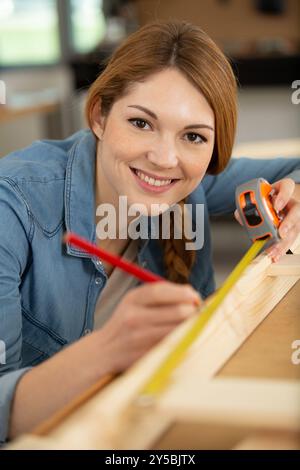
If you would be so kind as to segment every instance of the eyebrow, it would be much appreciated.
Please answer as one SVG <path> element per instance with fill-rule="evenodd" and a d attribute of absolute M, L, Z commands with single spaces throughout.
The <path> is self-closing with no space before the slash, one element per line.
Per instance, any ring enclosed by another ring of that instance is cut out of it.
<path fill-rule="evenodd" d="M 140 110 L 151 116 L 153 119 L 157 120 L 158 118 L 156 114 L 154 112 L 143 106 L 137 105 L 128 105 L 128 107 L 135 108 Z M 210 130 L 214 132 L 214 128 L 206 124 L 191 124 L 186 126 L 185 125 L 184 129 L 204 128 L 210 129 Z"/>

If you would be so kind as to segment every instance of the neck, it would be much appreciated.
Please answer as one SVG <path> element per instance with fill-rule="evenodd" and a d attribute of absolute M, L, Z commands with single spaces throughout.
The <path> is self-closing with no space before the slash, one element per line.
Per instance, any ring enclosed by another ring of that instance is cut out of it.
<path fill-rule="evenodd" d="M 130 222 L 134 217 L 129 218 L 128 216 L 125 216 L 124 211 L 127 215 L 127 205 L 124 200 L 119 200 L 119 195 L 113 192 L 106 179 L 99 164 L 98 164 L 96 160 L 95 195 L 95 207 L 98 215 L 95 214 L 96 220 L 96 224 L 101 223 L 102 219 L 104 224 L 107 219 L 108 214 L 105 209 L 102 216 L 101 211 L 97 210 L 101 205 L 106 204 L 115 209 L 111 212 L 115 214 L 113 222 L 116 229 L 115 231 L 117 240 L 121 240 L 128 239 L 128 226 Z M 116 241 L 113 238 L 111 241 L 112 242 Z M 122 206 L 122 202 L 124 203 Z"/>

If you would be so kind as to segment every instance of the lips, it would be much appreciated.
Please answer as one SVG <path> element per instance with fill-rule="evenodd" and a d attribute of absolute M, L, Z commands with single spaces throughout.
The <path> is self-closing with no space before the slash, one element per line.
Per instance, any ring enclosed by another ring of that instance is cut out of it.
<path fill-rule="evenodd" d="M 171 175 L 162 176 L 156 175 L 147 171 L 140 169 L 132 167 L 129 168 L 136 173 L 138 171 L 142 172 L 142 173 L 150 178 L 152 178 L 156 180 L 168 180 L 170 179 L 173 180 L 171 181 L 180 179 L 181 178 L 176 178 L 169 176 Z"/>
<path fill-rule="evenodd" d="M 177 177 L 176 179 L 165 176 L 165 177 L 155 175 L 145 171 L 130 167 L 130 169 L 140 187 L 141 187 L 148 192 L 154 192 L 159 193 L 164 192 L 170 189 L 173 185 L 177 183 L 179 179 Z"/>

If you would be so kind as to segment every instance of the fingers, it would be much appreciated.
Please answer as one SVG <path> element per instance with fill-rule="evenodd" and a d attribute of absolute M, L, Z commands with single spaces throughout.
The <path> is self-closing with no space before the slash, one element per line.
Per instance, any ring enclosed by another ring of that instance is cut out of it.
<path fill-rule="evenodd" d="M 276 194 L 272 198 L 273 205 L 275 210 L 279 212 L 285 208 L 291 200 L 295 190 L 295 182 L 290 178 L 284 178 L 284 179 L 277 181 L 272 186 Z M 234 215 L 237 221 L 242 225 L 242 222 L 239 214 L 237 210 L 235 210 Z"/>
<path fill-rule="evenodd" d="M 146 352 L 152 347 L 173 331 L 176 326 L 177 325 L 171 324 L 170 325 L 156 326 L 150 326 L 145 330 L 138 330 L 135 332 L 133 334 L 132 340 L 136 347 L 136 350 L 140 351 L 140 355 L 142 355 Z"/>
<path fill-rule="evenodd" d="M 129 367 L 146 353 L 166 336 L 172 332 L 176 326 L 176 324 L 170 324 L 168 325 L 163 325 L 157 326 L 147 325 L 147 328 L 131 329 L 125 341 L 125 347 L 122 348 L 122 343 L 124 343 L 124 338 L 118 339 L 117 353 L 114 366 L 115 372 L 121 372 Z M 119 353 L 121 349 L 122 353 Z"/>
<path fill-rule="evenodd" d="M 282 256 L 288 251 L 291 245 L 292 245 L 296 238 L 296 236 L 290 235 L 287 240 L 278 243 L 274 245 L 270 248 L 268 252 L 268 256 L 272 259 L 273 262 L 277 262 L 280 258 Z"/>
<path fill-rule="evenodd" d="M 288 211 L 281 224 L 280 225 L 279 230 L 279 234 L 282 239 L 285 239 L 289 237 L 291 233 L 291 231 L 296 231 L 298 234 L 300 230 L 300 205 L 296 200 L 292 199 L 293 200 L 290 200 L 287 206 L 288 210 Z"/>
<path fill-rule="evenodd" d="M 284 214 L 285 213 L 282 223 L 280 224 L 278 232 L 282 240 L 266 250 L 274 263 L 279 260 L 281 256 L 285 254 L 293 244 L 300 232 L 300 204 L 296 200 L 292 198 L 295 190 L 295 182 L 290 178 L 285 178 L 279 181 L 278 181 L 271 186 L 276 190 L 276 194 L 273 198 L 273 203 L 274 207 L 277 212 L 281 211 L 285 208 Z"/>
<path fill-rule="evenodd" d="M 182 303 L 175 306 L 169 307 L 158 307 L 156 310 L 157 313 L 153 316 L 153 309 L 147 309 L 149 315 L 149 322 L 153 317 L 153 323 L 155 322 L 156 325 L 176 325 L 196 314 L 200 308 L 196 308 L 193 304 L 187 304 Z"/>
<path fill-rule="evenodd" d="M 134 289 L 132 289 L 128 295 L 131 301 L 133 301 L 137 304 L 147 306 L 155 305 L 157 306 L 162 305 L 184 303 L 192 303 L 195 305 L 200 305 L 201 299 L 199 293 L 187 284 L 183 285 L 177 284 L 167 281 L 162 281 L 149 284 L 145 284 Z"/>
<path fill-rule="evenodd" d="M 238 210 L 235 210 L 234 215 L 234 216 L 236 219 L 240 224 L 241 225 L 243 225 L 242 221 L 239 214 Z"/>
<path fill-rule="evenodd" d="M 114 368 L 120 371 L 125 369 L 146 352 L 159 341 L 173 330 L 177 325 L 197 312 L 197 308 L 195 303 L 200 304 L 201 300 L 200 295 L 189 285 L 181 285 L 165 281 L 148 283 L 131 290 L 126 294 L 117 307 L 112 316 L 102 330 L 102 334 L 106 344 L 109 344 L 112 352 Z"/>
<path fill-rule="evenodd" d="M 279 211 L 283 209 L 287 204 L 290 200 L 294 192 L 295 188 L 295 182 L 290 178 L 285 178 L 281 180 L 280 180 L 272 185 L 276 192 L 276 194 L 273 200 L 274 207 L 276 211 Z"/>
<path fill-rule="evenodd" d="M 139 310 L 138 315 L 133 311 L 127 315 L 126 321 L 126 325 L 131 329 L 137 329 L 145 325 L 150 325 L 159 327 L 170 326 L 175 326 L 194 315 L 199 311 L 199 308 L 190 303 L 182 303 L 177 305 L 171 306 L 166 306 L 156 307 L 154 310 L 152 306 L 148 308 L 143 307 Z"/>
<path fill-rule="evenodd" d="M 292 245 L 296 239 L 300 232 L 300 204 L 296 201 L 292 199 L 289 202 L 287 206 L 288 212 L 283 221 L 280 225 L 279 230 L 279 234 L 282 239 L 283 240 L 275 244 L 267 250 L 268 254 L 272 259 L 275 262 L 279 260 L 281 256 L 285 254 Z"/>

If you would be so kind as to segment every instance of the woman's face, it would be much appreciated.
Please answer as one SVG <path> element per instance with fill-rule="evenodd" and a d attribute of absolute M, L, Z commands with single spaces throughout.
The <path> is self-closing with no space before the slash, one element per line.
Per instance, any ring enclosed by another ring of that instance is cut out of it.
<path fill-rule="evenodd" d="M 108 116 L 104 119 L 94 114 L 94 122 L 93 129 L 99 140 L 97 151 L 97 191 L 101 202 L 117 203 L 119 196 L 127 196 L 128 204 L 141 203 L 147 208 L 147 215 L 150 215 L 151 204 L 166 204 L 170 206 L 180 201 L 193 191 L 202 179 L 210 162 L 214 146 L 214 113 L 203 95 L 176 69 L 166 69 L 151 76 L 143 82 L 134 83 L 127 94 L 114 103 Z"/>

